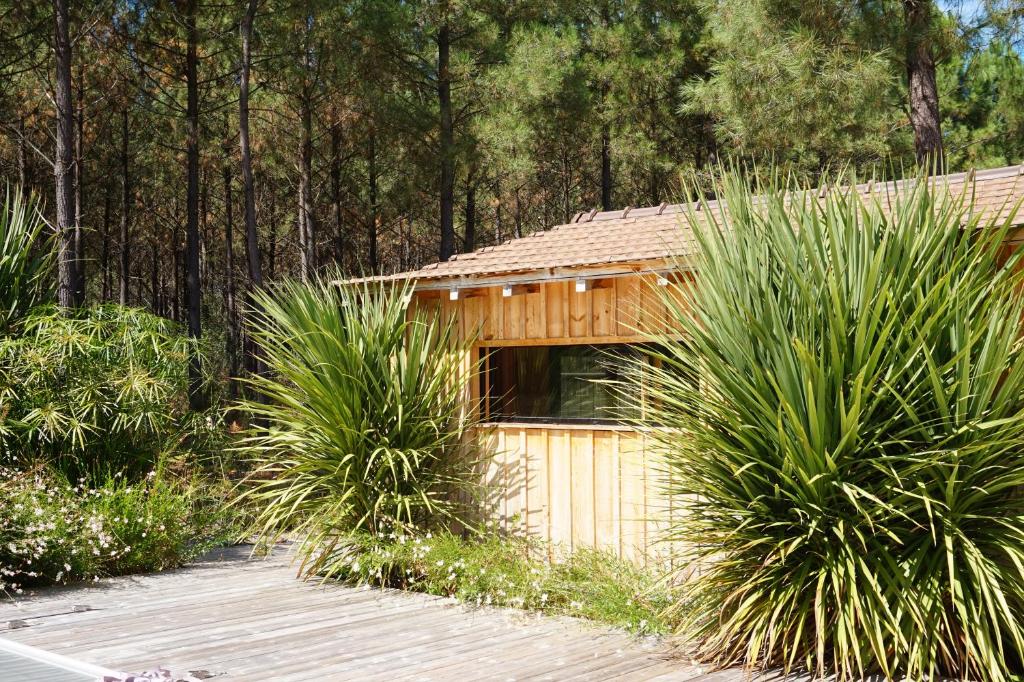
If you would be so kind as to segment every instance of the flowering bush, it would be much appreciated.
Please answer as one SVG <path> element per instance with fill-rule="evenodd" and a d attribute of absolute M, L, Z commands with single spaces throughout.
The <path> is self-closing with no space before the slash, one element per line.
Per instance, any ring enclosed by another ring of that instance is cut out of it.
<path fill-rule="evenodd" d="M 118 474 L 91 488 L 83 479 L 74 484 L 52 469 L 42 468 L 24 471 L 0 467 L 0 592 L 16 594 L 29 585 L 98 578 L 102 576 L 163 569 L 181 564 L 234 533 L 216 495 L 200 495 L 198 486 L 177 479 L 159 470 L 133 484 Z"/>
<path fill-rule="evenodd" d="M 587 618 L 621 627 L 637 634 L 657 634 L 671 630 L 663 615 L 673 600 L 673 591 L 650 572 L 605 552 L 583 549 L 566 556 L 552 559 L 548 548 L 539 543 L 496 535 L 467 540 L 450 533 L 416 535 L 360 535 L 351 539 L 345 558 L 336 562 L 337 576 L 346 582 L 396 588 L 455 598 L 465 603 L 482 606 L 510 607 Z"/>

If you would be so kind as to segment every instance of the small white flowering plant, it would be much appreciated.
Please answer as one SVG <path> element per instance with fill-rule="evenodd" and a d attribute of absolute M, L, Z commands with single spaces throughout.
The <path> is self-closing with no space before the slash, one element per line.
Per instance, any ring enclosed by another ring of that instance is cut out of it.
<path fill-rule="evenodd" d="M 86 479 L 70 481 L 51 467 L 38 466 L 28 470 L 0 467 L 0 595 L 16 596 L 29 586 L 97 579 L 104 576 L 163 569 L 181 564 L 236 532 L 220 501 L 207 492 L 200 495 L 198 486 L 161 471 L 132 482 L 116 474 L 91 483 Z"/>
<path fill-rule="evenodd" d="M 543 543 L 488 532 L 478 536 L 463 537 L 450 532 L 414 533 L 398 531 L 353 536 L 344 559 L 335 560 L 335 566 L 343 567 L 333 575 L 349 583 L 395 588 L 449 597 L 470 605 L 517 608 L 554 614 L 582 617 L 618 626 L 637 634 L 658 634 L 672 629 L 665 610 L 673 603 L 674 591 L 655 573 L 605 552 L 582 548 L 570 554 Z"/>

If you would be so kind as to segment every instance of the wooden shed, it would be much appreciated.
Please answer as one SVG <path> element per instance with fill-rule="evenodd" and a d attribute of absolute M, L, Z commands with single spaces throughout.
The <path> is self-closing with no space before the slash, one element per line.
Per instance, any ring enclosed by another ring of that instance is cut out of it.
<path fill-rule="evenodd" d="M 646 561 L 658 554 L 657 531 L 674 512 L 671 500 L 660 498 L 655 479 L 658 469 L 641 433 L 619 425 L 610 416 L 616 397 L 596 380 L 609 371 L 599 352 L 635 352 L 646 331 L 664 329 L 667 317 L 656 288 L 675 282 L 682 288 L 696 273 L 688 272 L 685 264 L 695 245 L 685 223 L 685 206 L 666 205 L 579 214 L 569 223 L 397 276 L 415 280 L 414 305 L 434 308 L 456 319 L 460 334 L 477 338 L 467 365 L 480 358 L 485 369 L 471 383 L 473 405 L 480 405 L 484 427 L 479 436 L 492 456 L 484 473 L 493 495 L 489 509 L 501 527 L 566 545 L 610 548 L 623 557 Z M 968 191 L 975 209 L 994 215 L 1005 214 L 1024 193 L 1024 165 L 938 177 L 953 193 Z M 892 183 L 857 186 L 858 191 L 883 197 L 897 188 Z"/>

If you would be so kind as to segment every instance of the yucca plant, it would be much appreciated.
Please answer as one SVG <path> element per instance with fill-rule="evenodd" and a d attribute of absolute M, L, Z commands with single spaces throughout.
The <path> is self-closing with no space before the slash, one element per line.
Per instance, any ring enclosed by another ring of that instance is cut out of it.
<path fill-rule="evenodd" d="M 650 339 L 660 362 L 643 367 L 655 448 L 665 463 L 665 485 L 684 510 L 667 534 L 692 561 L 681 610 L 688 618 L 683 632 L 702 657 L 723 666 L 780 667 L 846 678 L 877 672 L 890 677 L 1004 680 L 1021 671 L 1024 643 L 1024 367 L 1022 279 L 1019 258 L 1002 248 L 1010 222 L 994 224 L 971 212 L 969 191 L 953 196 L 939 180 L 933 187 L 922 179 L 868 200 L 847 189 L 803 193 L 775 175 L 753 183 L 726 172 L 716 188 L 720 206 L 703 201 L 686 218 L 694 228 L 699 253 L 682 265 L 694 274 L 665 295 L 675 330 Z"/>
<path fill-rule="evenodd" d="M 33 306 L 43 302 L 50 291 L 50 274 L 53 257 L 53 251 L 44 233 L 47 224 L 34 197 L 24 195 L 21 189 L 7 186 L 0 210 L 0 334 L 7 333 L 11 325 L 22 316 Z"/>
<path fill-rule="evenodd" d="M 243 446 L 256 465 L 241 498 L 259 510 L 254 531 L 264 540 L 274 541 L 287 532 L 300 539 L 299 550 L 305 574 L 332 575 L 345 559 L 346 538 L 355 532 L 390 533 L 448 525 L 460 518 L 459 493 L 469 491 L 473 462 L 464 448 L 465 434 L 472 424 L 463 396 L 472 368 L 464 366 L 468 345 L 455 339 L 453 324 L 421 312 L 409 314 L 410 285 L 338 285 L 324 279 L 310 283 L 288 282 L 255 295 L 256 319 L 251 330 L 270 372 L 250 381 L 259 399 L 242 404 L 260 426 L 250 433 Z"/>

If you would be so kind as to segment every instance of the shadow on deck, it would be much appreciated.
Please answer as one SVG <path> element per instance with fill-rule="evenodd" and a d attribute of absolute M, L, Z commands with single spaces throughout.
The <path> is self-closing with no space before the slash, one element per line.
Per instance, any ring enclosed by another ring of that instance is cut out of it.
<path fill-rule="evenodd" d="M 221 680 L 359 680 L 389 682 L 401 680 L 687 680 L 701 676 L 703 670 L 673 657 L 660 641 L 637 641 L 625 633 L 566 618 L 552 618 L 511 610 L 469 608 L 439 597 L 298 581 L 285 547 L 264 558 L 251 558 L 251 546 L 219 549 L 186 568 L 157 574 L 113 578 L 85 586 L 50 588 L 25 596 L 17 602 L 0 602 L 0 636 L 96 665 L 135 673 L 164 667 L 180 675 Z M 742 673 L 728 672 L 706 676 L 706 682 L 748 679 Z"/>

